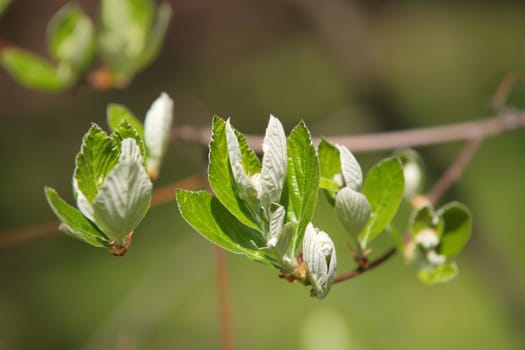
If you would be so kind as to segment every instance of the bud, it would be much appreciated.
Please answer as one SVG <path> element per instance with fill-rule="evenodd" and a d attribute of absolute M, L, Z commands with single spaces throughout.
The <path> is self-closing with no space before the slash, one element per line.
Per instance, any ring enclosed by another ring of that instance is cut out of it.
<path fill-rule="evenodd" d="M 349 187 L 343 187 L 337 194 L 335 198 L 335 206 L 337 217 L 347 232 L 351 234 L 353 237 L 357 238 L 360 233 L 366 226 L 371 213 L 371 208 L 369 202 L 363 194 L 353 190 Z"/>
<path fill-rule="evenodd" d="M 436 247 L 439 243 L 439 239 L 435 230 L 428 228 L 422 230 L 418 233 L 417 234 L 415 238 L 416 243 L 417 243 L 426 249 L 428 249 Z"/>
<path fill-rule="evenodd" d="M 160 97 L 155 100 L 146 114 L 144 125 L 144 133 L 145 143 L 148 151 L 147 168 L 151 178 L 154 179 L 158 177 L 161 162 L 167 148 L 169 141 L 173 115 L 173 100 L 165 93 L 161 93 Z"/>
<path fill-rule="evenodd" d="M 311 294 L 322 300 L 327 295 L 329 290 L 335 279 L 336 267 L 336 253 L 334 244 L 328 234 L 315 228 L 310 222 L 306 229 L 303 244 L 303 258 L 306 265 L 308 279 L 312 286 Z"/>

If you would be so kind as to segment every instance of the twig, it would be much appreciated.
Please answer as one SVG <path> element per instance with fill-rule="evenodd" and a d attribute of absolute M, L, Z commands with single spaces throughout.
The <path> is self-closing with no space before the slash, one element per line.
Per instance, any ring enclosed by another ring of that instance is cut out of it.
<path fill-rule="evenodd" d="M 0 249 L 24 244 L 32 241 L 60 236 L 58 229 L 59 221 L 54 221 L 46 223 L 18 229 L 5 230 L 0 232 Z M 155 207 L 163 204 L 169 201 L 174 200 L 176 196 L 175 189 L 178 188 L 193 190 L 204 187 L 205 181 L 203 177 L 199 175 L 190 176 L 154 191 L 152 198 L 151 207 Z"/>
<path fill-rule="evenodd" d="M 525 113 L 518 111 L 510 111 L 506 110 L 493 117 L 470 122 L 407 130 L 347 136 L 326 136 L 330 141 L 347 146 L 354 152 L 363 152 L 385 150 L 397 148 L 430 145 L 477 138 L 485 138 L 508 131 L 525 128 Z M 196 128 L 189 126 L 182 126 L 174 129 L 171 136 L 173 141 L 181 141 L 198 144 L 204 146 L 208 144 L 210 135 L 210 128 Z M 245 135 L 250 146 L 258 153 L 262 152 L 263 135 Z M 313 142 L 317 144 L 321 140 L 314 137 Z"/>
<path fill-rule="evenodd" d="M 497 88 L 493 96 L 492 101 L 492 107 L 496 110 L 498 110 L 505 107 L 507 100 L 513 89 L 518 79 L 518 75 L 515 73 L 508 73 L 500 83 Z"/>
<path fill-rule="evenodd" d="M 218 307 L 218 314 L 221 345 L 221 350 L 232 350 L 235 348 L 234 344 L 232 310 L 229 286 L 229 276 L 227 266 L 227 258 L 226 251 L 218 246 L 214 246 L 215 258 Z"/>
<path fill-rule="evenodd" d="M 436 183 L 429 194 L 428 197 L 429 202 L 436 205 L 447 191 L 455 182 L 459 180 L 467 167 L 479 148 L 482 142 L 483 138 L 475 138 L 467 141 L 462 149 L 454 161 L 450 165 Z"/>
<path fill-rule="evenodd" d="M 392 248 L 380 257 L 368 263 L 368 264 L 357 267 L 355 270 L 342 274 L 336 277 L 334 283 L 338 283 L 357 277 L 370 270 L 382 264 L 392 257 L 396 252 L 396 248 Z"/>

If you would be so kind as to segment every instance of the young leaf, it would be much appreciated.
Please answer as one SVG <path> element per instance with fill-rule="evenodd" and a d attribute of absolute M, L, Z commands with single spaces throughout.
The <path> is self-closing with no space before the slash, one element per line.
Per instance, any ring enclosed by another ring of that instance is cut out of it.
<path fill-rule="evenodd" d="M 449 263 L 443 264 L 430 269 L 423 269 L 418 272 L 418 277 L 424 284 L 431 285 L 447 282 L 454 278 L 458 273 L 458 268 L 455 262 L 451 262 Z"/>
<path fill-rule="evenodd" d="M 335 198 L 335 193 L 343 186 L 341 174 L 341 163 L 338 148 L 323 138 L 318 146 L 318 151 L 320 167 L 320 188 L 324 189 L 331 203 L 334 204 Z"/>
<path fill-rule="evenodd" d="M 246 206 L 236 193 L 235 188 L 235 182 L 233 179 L 232 170 L 229 162 L 228 147 L 226 139 L 226 132 L 225 121 L 215 116 L 213 120 L 212 135 L 210 146 L 208 176 L 210 185 L 216 195 L 218 200 L 226 207 L 231 214 L 244 224 L 255 229 L 259 229 L 256 221 Z"/>
<path fill-rule="evenodd" d="M 279 120 L 271 114 L 269 122 L 265 135 L 263 143 L 263 158 L 261 174 L 261 200 L 265 208 L 269 208 L 270 203 L 279 202 L 286 177 L 287 165 L 287 160 L 286 137 L 283 127 Z"/>
<path fill-rule="evenodd" d="M 310 133 L 302 121 L 291 132 L 287 140 L 288 161 L 287 182 L 288 204 L 288 215 L 290 220 L 296 223 L 296 231 L 293 240 L 293 254 L 299 248 L 299 244 L 303 237 L 306 227 L 310 221 L 317 202 L 319 182 L 319 164 L 316 152 L 311 140 Z"/>
<path fill-rule="evenodd" d="M 63 200 L 54 189 L 47 187 L 46 186 L 45 191 L 48 203 L 57 217 L 59 218 L 62 223 L 60 229 L 65 233 L 96 247 L 101 247 L 110 246 L 111 242 L 107 238 L 98 228 L 75 208 L 70 205 Z"/>
<path fill-rule="evenodd" d="M 234 130 L 238 141 L 242 156 L 242 164 L 244 172 L 249 176 L 252 176 L 261 172 L 261 163 L 259 159 L 253 150 L 249 146 L 247 142 L 246 137 L 236 130 Z"/>
<path fill-rule="evenodd" d="M 343 187 L 337 194 L 335 200 L 335 208 L 337 216 L 339 220 L 345 229 L 352 237 L 357 238 L 360 233 L 366 226 L 371 214 L 371 207 L 364 195 L 348 187 Z"/>
<path fill-rule="evenodd" d="M 336 267 L 336 252 L 334 244 L 330 237 L 324 232 L 319 230 L 310 223 L 306 226 L 306 231 L 303 242 L 303 256 L 307 271 L 308 279 L 312 286 L 312 295 L 322 300 L 327 295 L 335 279 Z"/>
<path fill-rule="evenodd" d="M 144 138 L 148 153 L 147 164 L 148 172 L 152 178 L 156 178 L 158 176 L 162 159 L 167 149 L 171 132 L 171 128 L 173 116 L 173 100 L 165 93 L 161 93 L 160 97 L 155 100 L 146 114 L 144 125 Z"/>
<path fill-rule="evenodd" d="M 439 209 L 437 214 L 443 218 L 444 224 L 443 232 L 441 238 L 440 243 L 437 250 L 439 254 L 443 255 L 450 259 L 459 253 L 463 248 L 470 238 L 472 226 L 472 220 L 470 212 L 465 206 L 457 202 L 452 202 Z"/>
<path fill-rule="evenodd" d="M 361 188 L 363 182 L 363 178 L 361 168 L 359 164 L 354 156 L 346 146 L 336 145 L 337 149 L 339 150 L 341 165 L 341 170 L 346 187 L 347 186 L 351 188 L 355 191 L 359 191 Z"/>
<path fill-rule="evenodd" d="M 382 161 L 372 168 L 367 175 L 362 191 L 368 200 L 372 209 L 372 214 L 366 227 L 360 235 L 359 239 L 363 248 L 386 228 L 394 217 L 396 213 L 402 198 L 404 189 L 404 179 L 402 167 L 400 163 L 397 159 L 391 158 Z"/>
<path fill-rule="evenodd" d="M 243 254 L 253 260 L 266 264 L 271 265 L 272 261 L 261 251 L 257 250 L 255 246 L 265 246 L 265 241 L 260 233 L 240 223 L 221 203 L 217 198 L 206 192 L 202 191 L 196 192 L 178 189 L 176 197 L 180 213 L 184 218 L 194 229 L 211 242 L 231 252 L 238 254 Z"/>
<path fill-rule="evenodd" d="M 117 127 L 114 131 L 111 137 L 116 144 L 120 145 L 124 139 L 129 138 L 134 139 L 136 143 L 140 150 L 141 155 L 143 160 L 147 159 L 146 154 L 146 148 L 143 137 L 139 133 L 130 123 L 127 119 L 124 119 Z"/>
<path fill-rule="evenodd" d="M 85 197 L 89 203 L 92 203 L 106 176 L 118 161 L 119 149 L 109 136 L 94 123 L 83 138 L 81 149 L 76 158 L 76 167 L 74 173 L 74 178 L 78 189 Z"/>
<path fill-rule="evenodd" d="M 20 84 L 30 88 L 47 91 L 60 91 L 66 87 L 66 82 L 57 72 L 55 67 L 45 60 L 29 52 L 14 48 L 7 48 L 0 51 L 0 62 L 6 71 Z"/>
<path fill-rule="evenodd" d="M 72 4 L 67 4 L 58 11 L 48 25 L 48 47 L 51 54 L 57 61 L 65 63 L 73 68 L 74 72 L 79 72 L 89 64 L 92 59 L 95 52 L 95 38 L 93 25 L 90 19 L 84 13 L 80 7 Z"/>
<path fill-rule="evenodd" d="M 152 188 L 152 184 L 141 162 L 140 152 L 136 144 L 134 139 L 125 139 L 122 145 L 121 156 L 117 165 L 108 174 L 93 201 L 93 205 L 95 222 L 107 236 L 120 242 L 123 242 L 124 237 L 136 228 L 146 214 L 150 204 Z"/>
<path fill-rule="evenodd" d="M 131 125 L 139 134 L 142 137 L 144 137 L 144 129 L 142 124 L 128 108 L 122 105 L 113 103 L 108 105 L 106 113 L 107 115 L 107 122 L 109 127 L 111 131 L 115 132 L 120 124 L 126 119 Z"/>

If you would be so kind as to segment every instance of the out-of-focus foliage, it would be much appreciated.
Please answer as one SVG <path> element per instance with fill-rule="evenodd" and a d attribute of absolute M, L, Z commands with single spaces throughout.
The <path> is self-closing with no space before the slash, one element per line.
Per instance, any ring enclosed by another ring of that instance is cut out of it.
<path fill-rule="evenodd" d="M 10 48 L 0 51 L 1 63 L 16 81 L 29 88 L 46 91 L 61 91 L 77 83 L 93 61 L 97 48 L 97 40 L 103 66 L 91 78 L 94 88 L 105 89 L 112 87 L 125 87 L 136 74 L 150 64 L 159 54 L 171 16 L 171 7 L 166 3 L 162 3 L 157 7 L 152 0 L 102 0 L 101 27 L 96 29 L 91 20 L 77 4 L 65 4 L 48 23 L 47 38 L 48 50 L 54 61 L 49 63 L 35 54 L 16 48 Z M 0 3 L 0 13 L 3 8 Z"/>

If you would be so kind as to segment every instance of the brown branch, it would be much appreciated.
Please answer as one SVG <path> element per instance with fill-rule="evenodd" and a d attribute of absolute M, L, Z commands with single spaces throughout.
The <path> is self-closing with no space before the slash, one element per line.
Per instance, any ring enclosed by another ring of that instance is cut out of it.
<path fill-rule="evenodd" d="M 431 203 L 435 206 L 452 185 L 460 179 L 466 169 L 481 145 L 482 139 L 480 138 L 475 138 L 467 141 L 462 149 L 454 161 L 450 165 L 436 183 L 427 197 L 430 203 Z"/>
<path fill-rule="evenodd" d="M 525 128 L 525 113 L 518 111 L 504 111 L 493 117 L 469 122 L 407 130 L 344 136 L 327 136 L 326 138 L 335 143 L 345 145 L 355 152 L 362 152 L 388 150 L 398 148 L 430 145 L 477 138 L 482 139 L 511 130 Z M 180 141 L 198 144 L 204 146 L 208 144 L 210 136 L 210 128 L 196 128 L 189 126 L 182 126 L 174 129 L 171 136 L 173 141 Z M 245 135 L 250 146 L 258 153 L 262 153 L 262 147 L 263 135 Z M 317 144 L 321 139 L 315 137 L 313 141 Z"/>
<path fill-rule="evenodd" d="M 32 241 L 55 237 L 60 235 L 58 229 L 59 221 L 55 221 L 17 229 L 9 229 L 0 232 L 0 249 L 19 245 L 31 242 Z M 204 187 L 205 183 L 205 179 L 199 175 L 193 175 L 177 181 L 172 184 L 162 187 L 155 191 L 152 196 L 151 207 L 155 207 L 175 199 L 176 195 L 175 190 L 177 188 L 192 190 L 198 189 Z"/>
<path fill-rule="evenodd" d="M 380 257 L 372 261 L 357 267 L 355 270 L 347 272 L 336 277 L 334 283 L 339 283 L 359 276 L 368 271 L 373 269 L 378 266 L 379 266 L 391 258 L 396 252 L 396 248 L 392 248 Z"/>

